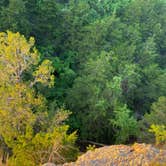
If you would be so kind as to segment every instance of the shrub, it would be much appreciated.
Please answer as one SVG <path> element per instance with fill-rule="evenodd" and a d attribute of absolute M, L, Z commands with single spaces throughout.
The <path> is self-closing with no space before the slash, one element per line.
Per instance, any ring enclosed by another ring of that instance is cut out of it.
<path fill-rule="evenodd" d="M 157 146 L 158 145 L 161 144 L 165 144 L 166 142 L 166 126 L 162 125 L 156 125 L 152 124 L 149 130 L 150 132 L 154 133 L 156 141 Z"/>

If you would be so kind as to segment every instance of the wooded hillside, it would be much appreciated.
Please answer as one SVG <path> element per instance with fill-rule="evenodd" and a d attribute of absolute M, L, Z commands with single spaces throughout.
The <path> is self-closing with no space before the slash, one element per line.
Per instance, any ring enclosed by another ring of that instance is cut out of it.
<path fill-rule="evenodd" d="M 129 144 L 137 141 L 162 145 L 166 143 L 166 0 L 0 0 L 0 147 L 2 163 L 14 166 L 34 166 L 49 162 L 57 164 L 75 160 L 79 153 L 79 149 L 86 148 L 81 142 L 95 142 L 98 144 Z"/>

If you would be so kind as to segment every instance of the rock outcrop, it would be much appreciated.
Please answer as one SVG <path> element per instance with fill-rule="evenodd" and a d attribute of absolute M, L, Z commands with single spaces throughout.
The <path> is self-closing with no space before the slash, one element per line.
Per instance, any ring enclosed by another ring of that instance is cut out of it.
<path fill-rule="evenodd" d="M 41 166 L 57 166 L 53 163 L 46 163 Z"/>
<path fill-rule="evenodd" d="M 93 151 L 89 151 L 79 157 L 77 161 L 72 163 L 67 163 L 62 166 L 166 166 L 166 150 L 161 150 L 156 148 L 151 145 L 141 144 L 134 144 L 133 146 L 119 145 L 107 146 L 100 148 L 96 149 Z"/>

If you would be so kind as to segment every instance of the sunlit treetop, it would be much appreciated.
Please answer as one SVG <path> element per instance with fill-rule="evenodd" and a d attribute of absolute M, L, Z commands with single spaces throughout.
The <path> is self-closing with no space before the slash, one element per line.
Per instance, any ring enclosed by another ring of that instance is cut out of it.
<path fill-rule="evenodd" d="M 22 81 L 22 77 L 24 72 L 30 70 L 35 69 L 38 64 L 39 64 L 40 60 L 40 55 L 36 48 L 34 46 L 35 41 L 33 37 L 32 37 L 28 40 L 22 35 L 19 33 L 12 33 L 11 31 L 7 31 L 7 33 L 1 32 L 0 35 L 0 70 L 1 84 L 3 83 L 7 84 L 7 83 L 11 84 L 12 83 L 18 83 Z M 30 83 L 30 85 L 34 85 L 35 83 L 40 82 L 47 85 L 52 85 L 54 81 L 54 77 L 51 73 L 53 72 L 53 68 L 51 62 L 48 60 L 44 60 L 38 68 L 34 71 L 32 71 L 33 78 Z M 34 75 L 33 72 L 35 73 Z"/>

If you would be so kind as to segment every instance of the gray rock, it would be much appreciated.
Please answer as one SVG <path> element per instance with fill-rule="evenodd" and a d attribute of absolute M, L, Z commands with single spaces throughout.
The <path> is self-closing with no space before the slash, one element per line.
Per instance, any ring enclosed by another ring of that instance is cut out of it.
<path fill-rule="evenodd" d="M 57 166 L 53 163 L 46 163 L 41 166 Z"/>

